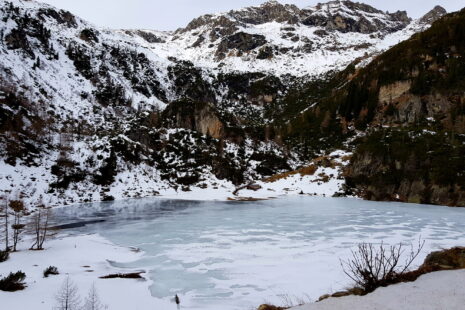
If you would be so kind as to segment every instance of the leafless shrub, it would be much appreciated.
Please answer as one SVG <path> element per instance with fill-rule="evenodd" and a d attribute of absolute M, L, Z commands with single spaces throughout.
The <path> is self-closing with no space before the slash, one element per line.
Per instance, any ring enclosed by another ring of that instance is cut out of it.
<path fill-rule="evenodd" d="M 369 243 L 360 243 L 356 250 L 352 250 L 352 258 L 345 261 L 341 261 L 341 265 L 345 274 L 354 281 L 356 286 L 362 288 L 365 293 L 369 293 L 380 287 L 395 283 L 407 271 L 421 251 L 425 242 L 419 239 L 418 246 L 410 245 L 410 253 L 402 260 L 403 255 L 405 251 L 405 246 L 401 243 L 391 246 L 387 246 L 382 242 L 379 246 Z"/>

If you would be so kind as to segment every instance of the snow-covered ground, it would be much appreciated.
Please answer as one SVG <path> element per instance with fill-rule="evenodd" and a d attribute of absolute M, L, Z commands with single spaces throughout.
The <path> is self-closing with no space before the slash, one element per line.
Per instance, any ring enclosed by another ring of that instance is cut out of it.
<path fill-rule="evenodd" d="M 145 279 L 141 280 L 129 279 L 99 279 L 100 276 L 116 273 L 126 273 L 139 270 L 131 270 L 115 267 L 115 265 L 140 259 L 143 253 L 117 246 L 98 235 L 82 235 L 78 236 L 65 236 L 49 242 L 45 251 L 28 251 L 24 249 L 17 253 L 13 253 L 9 261 L 0 264 L 0 275 L 4 276 L 11 271 L 21 270 L 26 273 L 27 288 L 22 291 L 12 293 L 0 292 L 0 299 L 5 309 L 24 309 L 51 310 L 56 304 L 55 295 L 68 275 L 77 288 L 83 301 L 91 285 L 95 284 L 100 300 L 110 309 L 138 309 L 142 310 L 157 309 L 177 309 L 172 300 L 168 301 L 152 297 L 149 290 L 152 281 Z M 351 296 L 339 298 L 332 298 L 319 302 L 292 308 L 294 310 L 350 310 L 354 309 L 367 310 L 385 310 L 406 309 L 415 310 L 462 309 L 465 302 L 465 270 L 437 272 L 421 276 L 417 281 L 409 283 L 402 283 L 385 288 L 381 288 L 366 296 Z M 50 265 L 58 267 L 60 275 L 43 278 L 43 270 Z"/>
<path fill-rule="evenodd" d="M 117 246 L 98 235 L 63 236 L 46 243 L 46 249 L 42 251 L 31 251 L 27 250 L 29 243 L 24 243 L 19 252 L 12 254 L 9 260 L 0 264 L 0 276 L 6 276 L 10 272 L 22 271 L 26 273 L 26 279 L 27 289 L 11 293 L 0 291 L 1 309 L 25 309 L 52 310 L 56 305 L 55 297 L 67 275 L 76 285 L 83 301 L 94 283 L 102 302 L 110 309 L 169 309 L 170 305 L 152 297 L 148 289 L 151 284 L 151 280 L 121 279 L 99 279 L 99 277 L 117 273 L 127 273 L 141 270 L 131 270 L 115 267 L 118 263 L 125 263 L 139 259 L 144 254 L 134 250 Z M 54 266 L 58 268 L 60 275 L 43 278 L 43 270 L 50 266 Z"/>
<path fill-rule="evenodd" d="M 292 310 L 366 310 L 396 310 L 400 309 L 419 310 L 455 310 L 464 309 L 465 301 L 465 270 L 460 270 L 456 271 L 444 271 L 427 274 L 422 276 L 414 282 L 397 284 L 384 288 L 380 288 L 368 295 L 364 296 L 350 296 L 338 298 L 331 298 L 320 302 L 292 308 Z"/>

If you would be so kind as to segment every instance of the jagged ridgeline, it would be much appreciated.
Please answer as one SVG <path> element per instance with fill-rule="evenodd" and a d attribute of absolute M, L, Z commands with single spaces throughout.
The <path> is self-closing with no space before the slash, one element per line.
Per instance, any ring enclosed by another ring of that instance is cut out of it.
<path fill-rule="evenodd" d="M 237 185 L 307 166 L 314 157 L 342 148 L 352 148 L 347 143 L 356 130 L 372 129 L 378 125 L 403 128 L 417 125 L 424 110 L 423 97 L 430 98 L 434 117 L 443 131 L 450 130 L 444 119 L 436 118 L 439 109 L 452 110 L 435 101 L 437 85 L 431 86 L 430 80 L 445 76 L 436 54 L 423 60 L 438 70 L 436 78 L 429 67 L 420 67 L 408 77 L 390 77 L 378 62 L 383 58 L 388 63 L 389 54 L 377 57 L 384 49 L 426 29 L 446 12 L 438 7 L 420 20 L 411 20 L 405 12 L 387 13 L 366 5 L 347 1 L 333 1 L 304 9 L 271 1 L 259 6 L 197 18 L 186 27 L 173 32 L 145 30 L 117 30 L 100 29 L 68 12 L 34 1 L 0 0 L 0 151 L 2 175 L 0 191 L 7 193 L 17 192 L 31 204 L 45 198 L 56 204 L 147 196 L 177 190 L 232 188 Z M 460 123 L 459 110 L 448 124 L 457 127 Z M 348 173 L 351 186 L 359 190 L 363 187 Z M 412 101 L 399 101 L 412 89 Z M 461 51 L 457 45 L 450 55 Z M 353 168 L 357 161 L 358 151 L 353 162 Z"/>

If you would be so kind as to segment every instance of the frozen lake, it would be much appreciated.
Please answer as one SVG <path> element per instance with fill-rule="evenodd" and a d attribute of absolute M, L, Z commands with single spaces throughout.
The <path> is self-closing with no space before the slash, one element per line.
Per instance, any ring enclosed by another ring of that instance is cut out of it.
<path fill-rule="evenodd" d="M 147 270 L 152 281 L 151 292 L 154 297 L 169 300 L 177 293 L 181 298 L 183 309 L 248 310 L 266 302 L 281 304 L 287 299 L 302 300 L 313 300 L 326 293 L 331 293 L 346 287 L 350 283 L 340 267 L 340 260 L 349 257 L 351 250 L 360 242 L 417 243 L 420 236 L 426 241 L 423 252 L 416 262 L 421 263 L 428 252 L 441 248 L 465 244 L 465 209 L 411 204 L 370 202 L 353 199 L 294 197 L 276 200 L 253 202 L 207 202 L 172 200 L 146 199 L 63 208 L 56 211 L 60 222 L 69 223 L 82 220 L 105 219 L 105 221 L 72 230 L 76 232 L 98 233 L 118 245 L 138 247 L 146 253 L 142 259 L 131 264 L 117 266 Z"/>

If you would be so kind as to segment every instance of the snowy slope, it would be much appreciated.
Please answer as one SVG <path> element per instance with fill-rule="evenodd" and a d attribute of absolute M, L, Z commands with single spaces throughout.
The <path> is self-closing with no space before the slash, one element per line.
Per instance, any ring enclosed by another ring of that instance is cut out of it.
<path fill-rule="evenodd" d="M 121 69 L 111 58 L 109 47 L 115 47 L 122 51 L 133 51 L 145 54 L 148 59 L 153 70 L 153 78 L 162 83 L 167 75 L 168 60 L 156 56 L 137 44 L 130 36 L 103 29 L 97 29 L 92 25 L 66 12 L 57 10 L 49 5 L 32 1 L 15 1 L 11 2 L 2 0 L 0 6 L 3 18 L 1 25 L 5 39 L 2 43 L 1 50 L 2 78 L 12 84 L 18 84 L 31 89 L 30 99 L 55 103 L 55 111 L 59 111 L 63 117 L 77 119 L 79 115 L 85 115 L 92 114 L 91 108 L 94 104 L 95 97 L 91 95 L 98 90 L 97 82 L 85 77 L 77 69 L 69 55 L 68 50 L 69 46 L 77 46 L 90 56 L 89 65 L 96 71 L 100 69 L 105 65 L 111 73 L 109 77 L 117 84 L 123 87 L 127 97 L 131 99 L 134 105 L 140 104 L 144 102 L 150 105 L 165 107 L 158 96 L 152 93 L 146 94 L 136 89 L 124 75 Z M 8 35 L 13 31 L 22 28 L 27 33 L 32 54 L 28 54 L 25 49 L 15 46 L 16 42 L 8 43 L 14 39 L 21 41 L 23 37 L 9 39 Z M 50 32 L 46 44 L 34 36 L 37 22 Z M 84 39 L 83 30 L 91 30 L 96 36 L 95 41 Z M 41 66 L 31 70 L 39 58 Z M 96 55 L 101 56 L 101 60 L 97 63 Z M 163 85 L 163 89 L 168 89 L 169 85 Z M 11 10 L 9 3 L 15 4 Z M 140 78 L 145 77 L 143 71 Z M 108 77 L 102 75 L 101 79 Z M 51 52 L 49 46 L 53 48 Z M 36 90 L 40 88 L 40 93 Z"/>
<path fill-rule="evenodd" d="M 202 197 L 201 189 L 220 191 L 223 199 L 228 198 L 237 185 L 309 165 L 312 158 L 302 158 L 266 138 L 258 142 L 252 129 L 269 124 L 274 120 L 270 116 L 294 82 L 313 80 L 330 71 L 341 70 L 359 57 L 362 65 L 375 55 L 426 27 L 444 12 L 440 10 L 427 18 L 413 22 L 402 12 L 388 14 L 370 7 L 346 1 L 332 1 L 325 5 L 302 9 L 272 1 L 262 5 L 221 14 L 202 16 L 175 32 L 164 32 L 149 30 L 117 30 L 101 29 L 69 13 L 40 2 L 20 0 L 0 1 L 0 193 L 23 198 L 32 205 L 43 200 L 52 205 L 158 195 Z M 330 195 L 339 190 L 341 183 L 334 174 L 333 185 L 316 189 L 318 176 L 301 178 L 293 176 L 294 194 L 301 191 Z M 286 182 L 281 180 L 279 185 L 262 187 L 286 194 Z M 262 191 L 258 196 L 268 198 L 271 192 Z M 312 183 L 299 186 L 299 180 Z M 213 137 L 211 129 L 220 134 Z"/>
<path fill-rule="evenodd" d="M 389 14 L 365 5 L 356 4 L 349 1 L 335 1 L 301 10 L 291 5 L 282 5 L 275 1 L 270 1 L 258 7 L 247 8 L 237 11 L 203 16 L 191 22 L 186 28 L 177 30 L 174 34 L 165 34 L 164 43 L 147 44 L 156 54 L 165 57 L 173 56 L 182 59 L 191 61 L 197 65 L 217 71 L 237 71 L 246 72 L 253 71 L 264 72 L 280 76 L 285 74 L 316 77 L 332 70 L 341 70 L 356 59 L 379 53 L 400 42 L 407 39 L 412 35 L 429 27 L 428 21 L 420 19 L 411 21 L 404 12 Z M 241 33 L 251 35 L 260 40 L 255 48 L 243 46 L 247 39 L 237 41 L 237 48 L 232 48 L 222 51 L 221 47 L 227 39 Z"/>
<path fill-rule="evenodd" d="M 275 1 L 268 2 L 259 7 L 246 8 L 238 11 L 200 17 L 185 28 L 172 33 L 147 30 L 116 31 L 98 28 L 66 12 L 58 10 L 44 3 L 16 0 L 12 2 L 1 0 L 0 6 L 3 18 L 0 26 L 4 39 L 1 46 L 1 77 L 3 81 L 27 88 L 30 99 L 46 103 L 53 102 L 53 109 L 64 118 L 76 119 L 88 114 L 87 120 L 101 118 L 91 110 L 98 98 L 96 94 L 104 92 L 108 83 L 121 89 L 120 99 L 128 102 L 133 108 L 162 109 L 170 102 L 180 97 L 173 78 L 168 72 L 175 58 L 192 62 L 195 67 L 202 68 L 201 74 L 208 83 L 212 81 L 211 73 L 215 75 L 221 72 L 258 72 L 281 76 L 287 74 L 308 78 L 314 78 L 330 71 L 343 69 L 353 61 L 377 54 L 410 37 L 413 33 L 424 30 L 429 24 L 421 20 L 411 21 L 405 16 L 400 19 L 367 6 L 354 6 L 352 2 L 332 1 L 327 4 L 301 10 L 294 6 L 284 6 Z M 333 25 L 333 19 L 343 25 L 357 23 L 362 19 L 368 21 L 370 31 L 354 30 L 342 31 Z M 260 39 L 256 48 L 244 47 L 250 37 L 225 45 L 225 41 L 239 34 L 250 35 Z M 11 35 L 12 30 L 23 29 L 29 37 L 27 49 L 20 45 L 24 37 Z M 37 22 L 50 33 L 43 43 L 35 33 Z M 268 11 L 271 17 L 254 21 Z M 221 91 L 215 95 L 219 101 L 223 100 Z M 41 64 L 31 71 L 38 58 Z"/>

